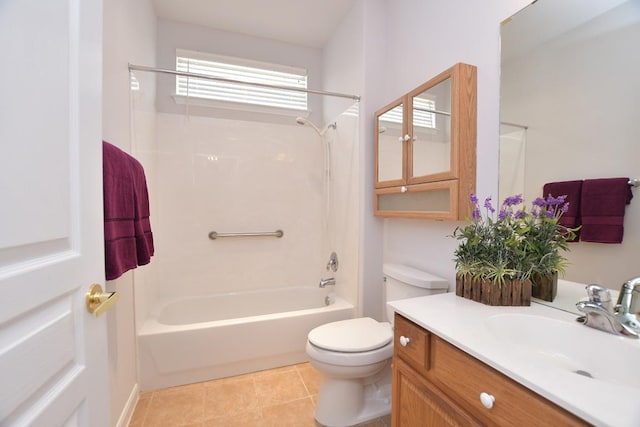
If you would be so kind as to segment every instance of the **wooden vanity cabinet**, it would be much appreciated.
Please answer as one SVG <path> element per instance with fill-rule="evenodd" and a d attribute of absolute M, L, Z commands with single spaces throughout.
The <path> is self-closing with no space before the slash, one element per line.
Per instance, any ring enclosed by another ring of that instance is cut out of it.
<path fill-rule="evenodd" d="M 475 191 L 476 167 L 476 66 L 459 63 L 423 84 L 376 112 L 375 117 L 375 216 L 456 220 L 470 217 L 469 195 Z"/>
<path fill-rule="evenodd" d="M 395 320 L 393 368 L 392 427 L 461 426 L 485 425 L 506 426 L 585 426 L 589 424 L 461 350 L 396 313 Z M 481 392 L 494 399 L 491 408 L 485 407 L 481 400 Z"/>

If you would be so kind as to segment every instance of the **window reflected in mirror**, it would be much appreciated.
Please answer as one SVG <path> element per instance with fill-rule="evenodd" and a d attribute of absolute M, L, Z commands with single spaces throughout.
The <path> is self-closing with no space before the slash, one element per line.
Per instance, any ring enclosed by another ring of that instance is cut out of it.
<path fill-rule="evenodd" d="M 422 176 L 449 171 L 451 167 L 451 77 L 419 94 L 412 98 L 412 124 L 413 128 L 412 151 L 412 165 L 413 177 Z"/>

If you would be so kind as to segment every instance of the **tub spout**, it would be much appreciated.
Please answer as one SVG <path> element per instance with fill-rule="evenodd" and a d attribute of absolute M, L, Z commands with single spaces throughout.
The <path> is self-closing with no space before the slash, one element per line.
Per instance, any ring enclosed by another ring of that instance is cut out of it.
<path fill-rule="evenodd" d="M 320 288 L 323 288 L 329 285 L 334 286 L 336 283 L 335 278 L 328 278 L 326 279 L 321 279 L 319 285 Z"/>

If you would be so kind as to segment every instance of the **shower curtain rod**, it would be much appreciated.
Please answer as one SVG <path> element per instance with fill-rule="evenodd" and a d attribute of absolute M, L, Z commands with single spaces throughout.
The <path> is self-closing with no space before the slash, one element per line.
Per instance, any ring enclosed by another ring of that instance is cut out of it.
<path fill-rule="evenodd" d="M 300 92 L 304 92 L 313 94 L 347 98 L 360 101 L 360 96 L 319 90 L 298 88 L 260 83 L 250 82 L 245 82 L 236 80 L 217 77 L 194 73 L 144 66 L 136 65 L 129 63 L 128 66 L 129 71 L 135 70 L 162 73 L 210 80 L 229 83 L 233 83 L 245 85 L 280 89 Z"/>

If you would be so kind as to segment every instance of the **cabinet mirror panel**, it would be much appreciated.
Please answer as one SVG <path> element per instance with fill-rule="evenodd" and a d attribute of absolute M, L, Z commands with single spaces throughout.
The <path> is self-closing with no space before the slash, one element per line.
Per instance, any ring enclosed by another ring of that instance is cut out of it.
<path fill-rule="evenodd" d="M 412 177 L 418 177 L 451 171 L 451 77 L 447 79 L 424 91 L 412 97 L 412 129 L 410 133 L 412 137 L 411 147 L 412 153 Z"/>
<path fill-rule="evenodd" d="M 379 196 L 379 204 L 378 208 L 381 210 L 394 211 L 417 212 L 433 211 L 440 212 L 446 212 L 450 210 L 450 191 L 447 189 L 427 192 L 418 192 L 406 194 L 404 193 L 391 193 Z"/>
<path fill-rule="evenodd" d="M 403 180 L 403 159 L 404 155 L 403 130 L 403 104 L 398 104 L 377 117 L 378 158 L 377 171 L 377 182 L 391 182 Z"/>

